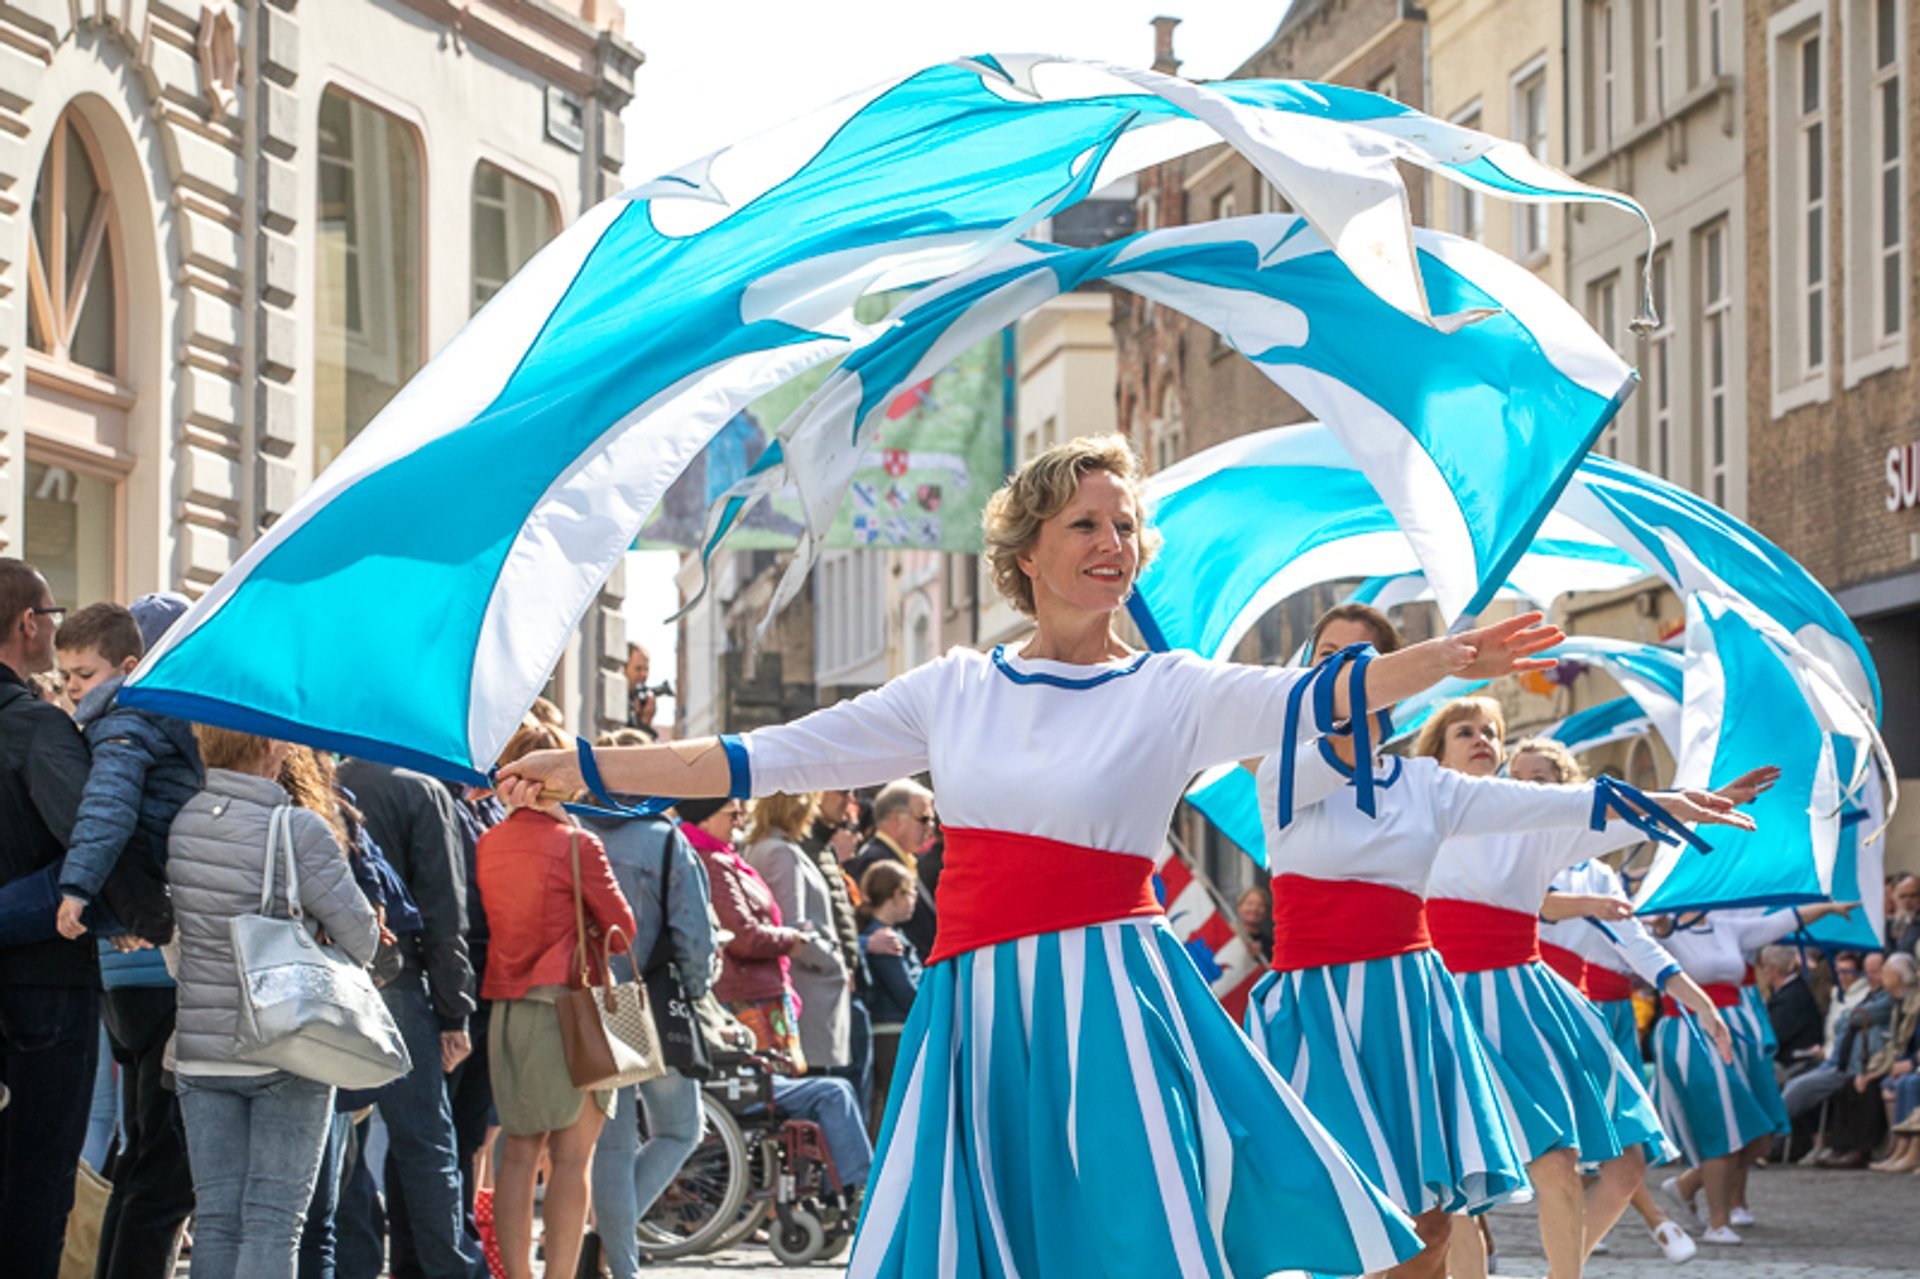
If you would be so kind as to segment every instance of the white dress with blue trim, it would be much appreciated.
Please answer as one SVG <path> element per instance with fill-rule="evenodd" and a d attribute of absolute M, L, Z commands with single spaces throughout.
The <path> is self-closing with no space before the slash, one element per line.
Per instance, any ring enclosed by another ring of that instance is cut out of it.
<path fill-rule="evenodd" d="M 1276 969 L 1254 986 L 1246 1018 L 1249 1035 L 1359 1163 L 1407 1211 L 1477 1212 L 1530 1192 L 1516 1135 L 1528 1125 L 1545 1132 L 1553 1120 L 1497 1085 L 1486 1045 L 1455 981 L 1426 939 L 1423 913 L 1429 878 L 1444 841 L 1458 836 L 1583 826 L 1593 819 L 1596 790 L 1466 777 L 1425 758 L 1376 760 L 1370 787 L 1378 816 L 1370 818 L 1351 803 L 1293 801 L 1291 819 L 1283 824 L 1282 759 L 1263 761 L 1258 784 L 1275 893 Z M 1323 935 L 1285 961 L 1290 923 L 1310 932 L 1331 913 L 1356 933 L 1375 930 L 1385 909 L 1407 898 L 1422 918 L 1392 952 L 1361 959 L 1340 959 L 1355 950 Z M 1340 915 L 1361 885 L 1360 913 Z M 1324 740 L 1322 759 L 1343 769 Z"/>
<path fill-rule="evenodd" d="M 1643 830 L 1618 817 L 1594 831 L 1590 821 L 1573 828 L 1455 838 L 1444 845 L 1427 886 L 1436 943 L 1462 989 L 1468 1009 L 1491 1052 L 1496 1081 L 1522 1122 L 1515 1136 L 1528 1162 L 1549 1150 L 1571 1146 L 1585 1166 L 1596 1166 L 1643 1146 L 1652 1162 L 1664 1162 L 1672 1152 L 1637 1065 L 1639 1054 L 1623 1056 L 1604 1017 L 1590 1000 L 1537 957 L 1506 953 L 1473 963 L 1456 955 L 1453 930 L 1441 927 L 1453 902 L 1467 903 L 1461 922 L 1477 929 L 1493 924 L 1538 939 L 1537 913 L 1554 879 L 1572 865 L 1643 839 Z"/>
<path fill-rule="evenodd" d="M 1677 928 L 1662 941 L 1684 971 L 1712 995 L 1734 1035 L 1734 1063 L 1727 1065 L 1687 1014 L 1665 1016 L 1655 1028 L 1656 1094 L 1663 1120 L 1688 1162 L 1694 1165 L 1733 1153 L 1757 1138 L 1789 1131 L 1773 1075 L 1773 1062 L 1756 1034 L 1738 1017 L 1739 985 L 1746 969 L 1746 956 L 1800 928 L 1799 913 L 1789 909 L 1758 915 L 1741 912 L 1714 912 L 1687 926 Z"/>
<path fill-rule="evenodd" d="M 1659 992 L 1680 967 L 1663 945 L 1650 934 L 1638 916 L 1616 921 L 1576 918 L 1541 924 L 1541 940 L 1575 953 L 1592 970 L 1604 970 L 1619 982 L 1637 977 Z M 1591 860 L 1572 866 L 1554 878 L 1551 890 L 1575 895 L 1611 897 L 1625 903 L 1631 900 L 1617 871 L 1605 861 Z M 1602 998 L 1590 994 L 1623 1057 L 1644 1081 L 1638 1031 L 1632 998 Z"/>
<path fill-rule="evenodd" d="M 1197 771 L 1278 747 L 1289 694 L 1309 673 L 1208 662 L 1188 654 L 1159 653 L 1091 667 L 957 650 L 855 699 L 739 739 L 739 789 L 754 794 L 876 784 L 929 770 L 949 839 L 940 887 L 940 950 L 959 951 L 928 967 L 904 1035 L 849 1274 L 913 1279 L 985 1276 L 1192 1277 L 1256 1276 L 1294 1268 L 1339 1275 L 1383 1269 L 1419 1252 L 1418 1236 L 1234 1027 L 1163 917 L 1117 904 L 1104 922 L 1047 923 L 1041 915 L 1069 916 L 1125 878 L 1145 886 L 1179 798 Z M 973 945 L 1001 930 L 1027 934 Z"/>

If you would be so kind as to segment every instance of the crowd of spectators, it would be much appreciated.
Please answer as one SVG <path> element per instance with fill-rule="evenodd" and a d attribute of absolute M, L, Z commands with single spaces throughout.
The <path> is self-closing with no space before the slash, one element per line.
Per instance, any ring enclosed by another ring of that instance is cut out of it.
<path fill-rule="evenodd" d="M 542 1251 L 549 1274 L 588 1268 L 628 1279 L 645 1264 L 635 1228 L 702 1139 L 699 1082 L 675 1073 L 612 1093 L 571 1087 L 554 1002 L 580 982 L 577 917 L 613 980 L 633 980 L 671 963 L 682 990 L 760 1050 L 779 1111 L 820 1124 L 841 1181 L 858 1200 L 896 1049 L 932 936 L 939 833 L 930 791 L 905 779 L 862 799 L 843 791 L 756 801 L 688 801 L 658 819 L 574 818 L 558 804 L 506 813 L 490 794 L 407 770 L 120 705 L 120 684 L 188 605 L 175 595 L 66 611 L 30 564 L 0 558 L 0 1224 L 9 1275 L 38 1279 L 69 1273 L 168 1279 L 184 1246 L 194 1275 L 310 1279 L 533 1274 L 535 1199 L 544 1195 Z M 368 970 L 408 1050 L 412 1069 L 383 1087 L 351 1093 L 244 1059 L 238 1044 L 239 974 L 229 924 L 259 910 L 270 829 L 283 811 L 298 871 L 297 897 L 308 928 Z M 662 685 L 649 685 L 645 652 L 630 653 L 631 721 L 602 744 L 645 743 Z M 567 742 L 558 710 L 540 701 L 502 758 Z M 97 1252 L 77 1253 L 68 1228 L 80 1183 L 101 1187 Z"/>

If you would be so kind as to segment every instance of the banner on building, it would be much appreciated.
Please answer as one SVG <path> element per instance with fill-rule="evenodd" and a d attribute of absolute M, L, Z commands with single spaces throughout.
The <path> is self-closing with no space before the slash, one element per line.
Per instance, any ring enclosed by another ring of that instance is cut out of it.
<path fill-rule="evenodd" d="M 826 542 L 827 547 L 932 550 L 977 554 L 982 550 L 981 523 L 985 501 L 1005 478 L 1004 424 L 1013 399 L 1000 334 L 969 347 L 945 369 L 897 394 L 887 406 L 876 446 L 868 450 Z M 698 549 L 706 536 L 709 507 L 753 468 L 773 442 L 775 429 L 819 387 L 832 368 L 815 369 L 765 396 L 734 417 L 670 487 L 636 543 L 636 549 Z M 803 530 L 798 494 L 789 488 L 748 510 L 727 540 L 730 549 L 789 549 Z"/>

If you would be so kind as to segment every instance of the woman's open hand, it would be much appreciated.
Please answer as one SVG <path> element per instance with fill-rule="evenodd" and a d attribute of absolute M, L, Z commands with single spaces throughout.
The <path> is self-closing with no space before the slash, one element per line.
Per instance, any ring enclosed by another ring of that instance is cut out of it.
<path fill-rule="evenodd" d="M 1772 788 L 1781 775 L 1781 770 L 1776 766 L 1769 765 L 1754 769 L 1718 788 L 1716 793 L 1737 805 L 1749 804 L 1761 794 Z"/>
<path fill-rule="evenodd" d="M 1444 638 L 1445 656 L 1452 675 L 1468 679 L 1492 679 L 1506 675 L 1553 668 L 1555 660 L 1533 656 L 1562 642 L 1566 637 L 1559 627 L 1545 623 L 1543 614 L 1535 611 Z"/>
<path fill-rule="evenodd" d="M 1736 802 L 1722 793 L 1688 789 L 1663 793 L 1658 800 L 1671 816 L 1680 821 L 1711 825 L 1722 825 L 1748 831 L 1757 829 L 1751 816 L 1737 811 Z"/>

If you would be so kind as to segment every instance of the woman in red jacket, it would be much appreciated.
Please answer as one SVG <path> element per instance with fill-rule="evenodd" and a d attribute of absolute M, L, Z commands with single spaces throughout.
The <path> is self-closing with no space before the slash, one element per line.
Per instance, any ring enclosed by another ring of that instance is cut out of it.
<path fill-rule="evenodd" d="M 676 807 L 685 834 L 707 867 L 714 905 L 723 929 L 732 935 L 722 947 L 722 969 L 712 991 L 755 1034 L 759 1050 L 783 1053 L 792 1060 L 792 1074 L 804 1074 L 806 1063 L 798 1030 L 798 999 L 791 982 L 788 957 L 808 936 L 802 930 L 786 926 L 769 885 L 735 848 L 736 829 L 744 819 L 744 805 L 736 799 L 682 800 Z"/>
<path fill-rule="evenodd" d="M 584 985 L 577 953 L 574 856 L 577 850 L 579 885 L 588 921 L 588 949 L 597 976 L 604 939 L 623 952 L 636 923 L 611 871 L 599 838 L 575 826 L 558 804 L 518 809 L 480 838 L 476 851 L 476 874 L 491 935 L 481 994 L 493 1002 L 490 1021 L 490 1078 L 503 1134 L 494 1198 L 496 1234 L 509 1279 L 530 1279 L 535 1178 L 543 1153 L 552 1159 L 544 1210 L 546 1273 L 572 1276 L 585 1227 L 592 1151 L 616 1096 L 611 1090 L 587 1094 L 571 1085 L 554 1002 L 561 993 Z M 531 751 L 562 746 L 563 738 L 551 725 L 528 719 L 501 752 L 503 765 Z"/>

